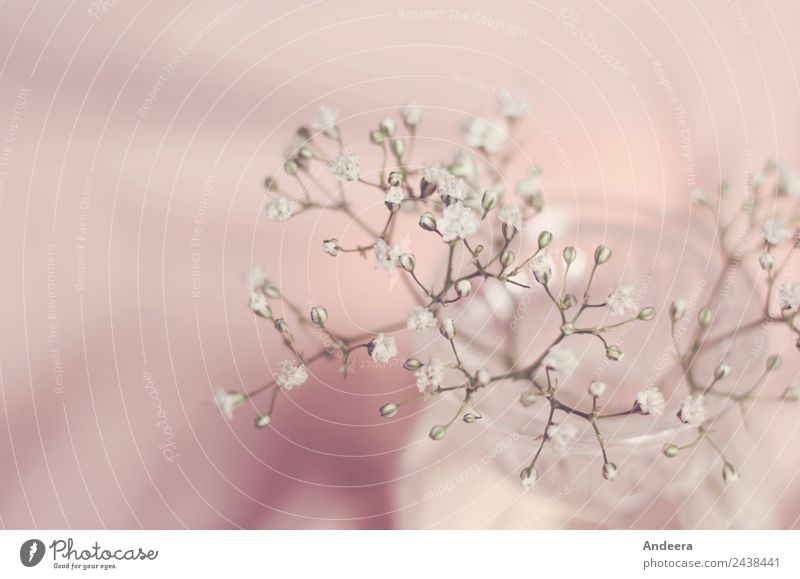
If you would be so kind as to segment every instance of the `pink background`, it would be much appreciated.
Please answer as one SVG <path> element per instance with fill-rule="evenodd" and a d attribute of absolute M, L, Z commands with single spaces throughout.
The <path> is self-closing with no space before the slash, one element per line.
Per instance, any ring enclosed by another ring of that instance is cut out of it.
<path fill-rule="evenodd" d="M 548 200 L 569 222 L 612 222 L 626 246 L 648 255 L 636 233 L 662 229 L 683 243 L 689 215 L 686 167 L 693 167 L 699 184 L 712 190 L 724 175 L 741 191 L 745 172 L 772 156 L 792 165 L 800 160 L 796 25 L 800 12 L 795 2 L 523 2 L 459 2 L 459 15 L 429 3 L 296 2 L 19 2 L 0 5 L 0 130 L 5 148 L 0 195 L 4 270 L 0 364 L 0 524 L 7 528 L 269 528 L 426 526 L 426 504 L 414 498 L 425 463 L 412 468 L 399 459 L 404 448 L 428 443 L 412 435 L 413 418 L 385 424 L 375 412 L 405 374 L 362 371 L 345 383 L 330 365 L 279 407 L 280 419 L 266 432 L 251 428 L 254 408 L 243 408 L 228 425 L 209 403 L 213 387 L 250 388 L 265 381 L 282 354 L 273 334 L 248 311 L 240 275 L 252 261 L 260 262 L 300 304 L 324 300 L 346 328 L 368 327 L 395 314 L 385 310 L 386 280 L 355 261 L 352 269 L 320 255 L 319 242 L 346 223 L 324 222 L 309 214 L 283 228 L 263 219 L 263 177 L 279 172 L 282 149 L 298 125 L 309 122 L 321 102 L 340 108 L 346 138 L 354 142 L 399 105 L 413 98 L 425 107 L 425 130 L 446 140 L 420 144 L 434 156 L 458 137 L 452 126 L 468 112 L 491 115 L 496 91 L 503 88 L 529 96 L 535 115 L 517 146 L 545 170 Z M 797 421 L 783 414 L 772 435 L 776 447 L 796 442 L 767 467 L 777 490 L 759 526 L 797 526 Z M 148 375 L 165 414 L 179 457 L 165 461 Z M 475 520 L 450 519 L 448 526 L 512 526 L 494 515 L 491 501 Z M 192 297 L 192 234 L 199 240 L 199 297 Z M 683 159 L 675 106 L 685 113 L 687 157 Z M 679 247 L 666 239 L 649 242 L 672 258 Z M 670 517 L 652 517 L 638 526 L 675 526 Z M 614 69 L 591 46 L 601 48 L 622 64 Z M 492 493 L 516 492 L 512 479 Z M 662 66 L 675 98 L 658 80 Z M 443 9 L 423 18 L 412 10 Z M 591 517 L 569 525 L 594 526 Z M 563 525 L 557 512 L 548 525 Z"/>

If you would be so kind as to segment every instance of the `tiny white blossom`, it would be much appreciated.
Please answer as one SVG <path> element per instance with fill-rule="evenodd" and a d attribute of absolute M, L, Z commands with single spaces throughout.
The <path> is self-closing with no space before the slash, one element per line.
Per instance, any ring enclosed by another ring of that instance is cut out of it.
<path fill-rule="evenodd" d="M 554 267 L 554 262 L 547 253 L 542 253 L 531 259 L 529 266 L 537 282 L 545 286 L 549 281 L 552 275 L 552 271 Z"/>
<path fill-rule="evenodd" d="M 525 468 L 520 474 L 520 479 L 521 485 L 524 491 L 528 492 L 533 489 L 537 481 L 538 477 L 538 473 L 535 468 Z"/>
<path fill-rule="evenodd" d="M 415 374 L 416 382 L 419 392 L 432 391 L 442 385 L 444 377 L 444 364 L 439 358 L 432 358 L 429 362 L 420 368 Z"/>
<path fill-rule="evenodd" d="M 321 106 L 319 109 L 318 114 L 311 126 L 316 130 L 322 132 L 327 136 L 331 138 L 336 138 L 338 134 L 337 124 L 339 119 L 339 113 L 336 109 L 326 106 Z"/>
<path fill-rule="evenodd" d="M 700 205 L 709 205 L 710 201 L 706 191 L 698 187 L 693 190 L 691 194 L 693 202 Z"/>
<path fill-rule="evenodd" d="M 394 244 L 390 246 L 386 241 L 381 238 L 376 242 L 374 247 L 375 257 L 375 268 L 390 273 L 394 273 L 397 263 L 397 259 L 401 252 L 400 244 Z"/>
<path fill-rule="evenodd" d="M 437 322 L 432 312 L 421 306 L 416 306 L 411 311 L 407 320 L 407 328 L 415 330 L 425 334 L 430 330 L 437 327 Z"/>
<path fill-rule="evenodd" d="M 765 241 L 769 244 L 774 246 L 779 244 L 785 240 L 790 236 L 790 230 L 782 223 L 775 220 L 769 220 L 764 222 L 762 229 Z"/>
<path fill-rule="evenodd" d="M 290 390 L 304 383 L 308 378 L 308 374 L 305 365 L 296 363 L 290 360 L 285 360 L 280 363 L 278 372 L 275 378 L 277 385 L 287 390 Z"/>
<path fill-rule="evenodd" d="M 272 199 L 267 203 L 266 207 L 267 217 L 273 221 L 283 222 L 288 220 L 294 212 L 296 207 L 296 201 L 288 197 L 280 196 Z"/>
<path fill-rule="evenodd" d="M 607 297 L 606 304 L 613 315 L 625 315 L 627 312 L 634 313 L 638 310 L 638 305 L 635 297 L 636 287 L 629 285 L 619 286 L 619 288 Z"/>
<path fill-rule="evenodd" d="M 531 107 L 527 101 L 521 98 L 515 97 L 507 91 L 503 90 L 500 95 L 498 101 L 500 114 L 511 120 L 517 120 L 529 112 Z"/>
<path fill-rule="evenodd" d="M 637 395 L 637 401 L 641 412 L 655 416 L 661 415 L 665 407 L 665 400 L 663 395 L 659 389 L 655 387 L 651 387 L 640 391 Z"/>
<path fill-rule="evenodd" d="M 706 415 L 704 404 L 704 397 L 702 394 L 697 396 L 688 396 L 683 402 L 679 413 L 679 417 L 682 422 L 694 427 L 699 427 L 704 422 Z"/>
<path fill-rule="evenodd" d="M 398 186 L 393 186 L 388 188 L 385 195 L 384 202 L 390 205 L 400 205 L 404 199 L 405 195 L 402 187 Z"/>
<path fill-rule="evenodd" d="M 559 424 L 551 424 L 546 431 L 547 437 L 558 452 L 562 453 L 566 451 L 568 446 L 576 439 L 578 432 L 578 428 L 570 423 L 563 423 Z"/>
<path fill-rule="evenodd" d="M 466 207 L 460 202 L 450 204 L 444 209 L 441 216 L 436 219 L 437 230 L 441 233 L 442 237 L 445 242 L 449 242 L 458 239 L 464 239 L 477 233 L 480 223 L 478 218 L 472 210 Z"/>
<path fill-rule="evenodd" d="M 213 396 L 214 403 L 223 416 L 228 420 L 232 419 L 234 410 L 240 406 L 246 401 L 247 397 L 246 395 L 240 392 L 228 392 L 221 388 L 216 390 Z"/>
<path fill-rule="evenodd" d="M 271 311 L 267 297 L 262 291 L 252 291 L 249 306 L 252 311 L 263 317 L 267 318 L 271 318 Z"/>
<path fill-rule="evenodd" d="M 358 180 L 361 176 L 362 170 L 359 163 L 359 159 L 357 155 L 353 154 L 342 153 L 335 158 L 330 162 L 330 167 L 337 180 L 342 183 Z"/>
<path fill-rule="evenodd" d="M 340 248 L 340 242 L 335 239 L 332 239 L 323 241 L 323 251 L 329 255 L 333 256 L 337 255 Z"/>
<path fill-rule="evenodd" d="M 763 270 L 768 271 L 772 269 L 774 265 L 774 258 L 772 254 L 765 252 L 759 258 L 759 264 Z"/>
<path fill-rule="evenodd" d="M 794 310 L 800 307 L 800 283 L 784 282 L 781 286 L 779 292 L 779 300 L 782 309 L 789 309 Z"/>
<path fill-rule="evenodd" d="M 421 109 L 414 101 L 408 103 L 400 108 L 400 113 L 405 124 L 410 127 L 415 127 L 420 123 L 422 114 Z"/>
<path fill-rule="evenodd" d="M 589 394 L 594 397 L 600 397 L 604 395 L 607 389 L 607 385 L 604 382 L 594 381 L 590 383 L 588 388 Z"/>
<path fill-rule="evenodd" d="M 783 165 L 778 168 L 778 182 L 780 191 L 795 199 L 800 198 L 800 174 L 792 168 Z"/>
<path fill-rule="evenodd" d="M 572 373 L 578 365 L 578 361 L 573 351 L 558 344 L 551 347 L 543 360 L 543 365 L 548 368 L 566 377 Z"/>
<path fill-rule="evenodd" d="M 471 147 L 484 149 L 488 153 L 494 153 L 500 150 L 509 138 L 503 126 L 479 117 L 475 117 L 466 120 L 463 127 L 466 134 L 466 141 Z"/>
<path fill-rule="evenodd" d="M 423 172 L 424 179 L 429 183 L 436 185 L 436 191 L 441 198 L 446 202 L 453 200 L 462 201 L 466 198 L 467 192 L 466 185 L 462 179 L 455 176 L 449 171 L 437 164 L 426 166 Z"/>
<path fill-rule="evenodd" d="M 244 280 L 248 290 L 253 291 L 262 288 L 266 283 L 268 279 L 265 271 L 262 266 L 254 263 L 244 274 Z"/>
<path fill-rule="evenodd" d="M 533 169 L 528 177 L 518 182 L 515 190 L 517 195 L 527 202 L 534 206 L 541 206 L 542 186 L 541 177 L 537 169 Z"/>
<path fill-rule="evenodd" d="M 518 206 L 514 205 L 506 205 L 499 210 L 498 214 L 498 218 L 501 222 L 506 224 L 506 225 L 515 229 L 520 233 L 524 227 L 522 212 Z"/>
<path fill-rule="evenodd" d="M 461 150 L 456 153 L 449 169 L 452 174 L 457 177 L 465 180 L 468 182 L 474 182 L 477 180 L 479 171 L 475 156 L 471 151 L 465 150 Z"/>
<path fill-rule="evenodd" d="M 375 362 L 382 363 L 387 363 L 397 355 L 396 341 L 394 337 L 386 336 L 382 333 L 380 333 L 369 343 L 368 350 L 369 354 Z"/>

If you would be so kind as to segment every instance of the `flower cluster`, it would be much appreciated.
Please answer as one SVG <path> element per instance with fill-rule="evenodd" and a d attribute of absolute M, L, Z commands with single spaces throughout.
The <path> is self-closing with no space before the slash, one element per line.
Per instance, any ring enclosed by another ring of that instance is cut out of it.
<path fill-rule="evenodd" d="M 569 343 L 576 336 L 590 337 L 612 364 L 624 359 L 622 348 L 612 342 L 615 330 L 627 325 L 655 320 L 656 310 L 644 304 L 635 286 L 614 282 L 615 291 L 598 297 L 595 281 L 614 252 L 603 243 L 595 248 L 589 273 L 574 271 L 579 250 L 569 245 L 555 251 L 553 233 L 543 230 L 526 241 L 534 218 L 544 207 L 544 186 L 540 169 L 533 167 L 516 183 L 513 193 L 505 190 L 503 172 L 510 157 L 504 151 L 528 105 L 505 95 L 500 103 L 498 120 L 471 117 L 462 124 L 465 141 L 473 152 L 459 151 L 451 162 L 412 163 L 412 152 L 424 112 L 414 103 L 401 107 L 397 118 L 385 117 L 369 135 L 369 141 L 382 152 L 383 164 L 373 171 L 364 171 L 358 155 L 345 148 L 337 110 L 323 106 L 311 126 L 299 129 L 297 142 L 287 149 L 284 171 L 294 187 L 282 188 L 274 176 L 267 179 L 266 217 L 283 223 L 308 210 L 344 212 L 367 238 L 362 244 L 347 248 L 332 231 L 320 251 L 336 259 L 366 258 L 373 268 L 402 278 L 417 305 L 398 316 L 396 322 L 365 335 L 346 337 L 330 327 L 327 310 L 321 304 L 306 311 L 283 295 L 261 268 L 253 268 L 246 277 L 252 312 L 272 323 L 292 357 L 280 363 L 268 384 L 248 392 L 217 391 L 215 402 L 229 420 L 236 409 L 259 394 L 272 392 L 267 411 L 256 416 L 256 427 L 270 425 L 276 399 L 308 381 L 310 366 L 337 351 L 345 372 L 352 357 L 361 353 L 382 366 L 399 357 L 398 335 L 404 331 L 439 341 L 448 356 L 408 357 L 402 360 L 415 394 L 406 400 L 387 402 L 378 409 L 383 417 L 392 418 L 406 405 L 445 395 L 458 397 L 458 409 L 449 421 L 432 426 L 429 438 L 441 441 L 459 419 L 468 425 L 482 419 L 478 393 L 499 382 L 521 386 L 520 404 L 527 409 L 538 399 L 547 402 L 548 415 L 520 478 L 524 490 L 532 489 L 539 478 L 537 466 L 546 446 L 563 455 L 581 432 L 580 424 L 596 438 L 601 476 L 611 482 L 625 469 L 612 461 L 601 428 L 610 420 L 634 416 L 643 421 L 663 415 L 669 405 L 659 386 L 642 387 L 622 410 L 605 410 L 608 384 L 596 380 L 585 386 L 590 404 L 583 408 L 565 403 L 564 384 L 582 363 Z M 800 338 L 800 284 L 781 276 L 794 248 L 798 222 L 785 223 L 760 209 L 776 210 L 766 196 L 800 197 L 800 177 L 787 169 L 769 165 L 753 179 L 749 199 L 719 229 L 720 245 L 728 265 L 748 257 L 727 248 L 737 219 L 747 223 L 740 238 L 759 238 L 752 262 L 763 270 L 766 284 L 764 315 L 750 324 L 723 331 L 709 338 L 719 304 L 716 293 L 697 313 L 696 330 L 688 345 L 682 345 L 675 329 L 690 311 L 686 299 L 675 299 L 669 311 L 676 356 L 686 391 L 673 411 L 676 438 L 691 430 L 696 436 L 683 446 L 671 441 L 662 448 L 668 458 L 705 440 L 721 455 L 723 480 L 733 482 L 740 474 L 709 435 L 715 413 L 706 408 L 710 398 L 743 406 L 761 398 L 767 375 L 781 365 L 780 355 L 769 356 L 759 382 L 744 390 L 721 390 L 733 369 L 723 360 L 706 382 L 698 375 L 697 359 L 714 353 L 711 347 L 769 321 L 786 327 Z M 446 314 L 446 306 L 467 299 L 486 279 L 523 292 L 541 292 L 561 321 L 551 343 L 537 355 L 513 361 L 503 373 L 465 363 L 457 337 L 469 334 L 470 328 L 460 326 Z M 442 266 L 436 279 L 420 279 L 416 255 L 403 250 L 397 240 L 410 215 L 414 215 L 412 226 L 439 238 Z M 348 191 L 355 187 L 382 200 L 387 210 L 379 223 L 364 221 L 352 207 Z M 295 325 L 327 338 L 325 347 L 309 357 L 298 350 L 293 333 Z M 694 202 L 707 209 L 722 224 L 721 203 L 703 190 L 692 192 Z M 336 196 L 317 179 L 321 167 L 339 187 Z M 800 399 L 800 386 L 791 386 L 780 399 L 788 401 Z M 774 192 L 768 194 L 762 185 L 770 174 L 777 176 Z M 602 314 L 599 324 L 585 321 L 589 311 Z M 282 310 L 294 315 L 295 323 L 273 314 Z M 314 198 L 314 190 L 336 201 L 323 203 Z M 577 296 L 567 289 L 582 284 Z"/>

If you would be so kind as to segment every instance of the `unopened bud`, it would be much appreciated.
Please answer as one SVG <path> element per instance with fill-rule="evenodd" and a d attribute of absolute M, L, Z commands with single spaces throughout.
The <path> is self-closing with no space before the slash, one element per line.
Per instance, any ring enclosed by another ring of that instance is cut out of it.
<path fill-rule="evenodd" d="M 475 422 L 481 418 L 477 415 L 473 413 L 466 413 L 462 418 L 464 422 L 470 424 Z"/>
<path fill-rule="evenodd" d="M 611 257 L 612 253 L 611 249 L 604 245 L 598 245 L 595 251 L 594 257 L 596 265 L 601 265 L 607 262 Z"/>
<path fill-rule="evenodd" d="M 397 139 L 391 140 L 391 147 L 393 154 L 397 157 L 402 157 L 405 152 L 405 145 L 404 141 Z"/>
<path fill-rule="evenodd" d="M 294 176 L 297 174 L 299 168 L 296 161 L 290 159 L 290 160 L 286 161 L 284 165 L 284 169 L 287 174 Z"/>
<path fill-rule="evenodd" d="M 570 322 L 563 324 L 560 329 L 564 336 L 568 336 L 573 334 L 574 333 L 576 328 L 574 324 Z"/>
<path fill-rule="evenodd" d="M 531 490 L 535 485 L 538 479 L 538 473 L 535 468 L 536 467 L 531 466 L 523 469 L 520 473 L 520 481 L 523 488 L 526 492 Z"/>
<path fill-rule="evenodd" d="M 421 228 L 427 231 L 436 231 L 437 229 L 435 216 L 429 212 L 425 212 L 420 216 L 419 224 Z"/>
<path fill-rule="evenodd" d="M 677 299 L 671 304 L 670 309 L 670 315 L 673 322 L 677 322 L 681 320 L 685 314 L 687 309 L 687 302 L 683 299 Z"/>
<path fill-rule="evenodd" d="M 562 308 L 565 310 L 569 309 L 573 307 L 577 304 L 577 300 L 574 294 L 569 293 L 565 295 L 562 301 Z"/>
<path fill-rule="evenodd" d="M 388 418 L 392 417 L 397 414 L 399 409 L 399 405 L 395 403 L 386 403 L 380 407 L 380 413 L 384 418 Z"/>
<path fill-rule="evenodd" d="M 646 307 L 641 310 L 638 315 L 638 319 L 642 321 L 649 321 L 655 318 L 656 313 L 655 309 L 651 307 Z"/>
<path fill-rule="evenodd" d="M 370 132 L 370 138 L 371 142 L 378 145 L 382 144 L 386 140 L 386 136 L 382 132 L 378 130 L 374 130 Z"/>
<path fill-rule="evenodd" d="M 444 425 L 436 425 L 429 431 L 429 437 L 433 440 L 441 440 L 446 435 L 447 429 Z"/>
<path fill-rule="evenodd" d="M 421 361 L 414 357 L 406 359 L 402 366 L 407 370 L 417 370 L 423 365 Z"/>
<path fill-rule="evenodd" d="M 501 255 L 500 259 L 500 263 L 505 267 L 509 267 L 513 263 L 515 258 L 515 254 L 509 250 L 505 250 Z"/>
<path fill-rule="evenodd" d="M 401 172 L 397 171 L 393 171 L 389 173 L 388 180 L 388 184 L 392 187 L 397 187 L 401 185 L 403 180 L 403 176 Z"/>
<path fill-rule="evenodd" d="M 543 249 L 549 246 L 552 241 L 553 237 L 551 231 L 544 231 L 540 232 L 537 240 L 539 249 Z"/>
<path fill-rule="evenodd" d="M 402 269 L 408 272 L 413 272 L 416 265 L 416 261 L 414 255 L 409 253 L 399 255 L 398 262 Z"/>
<path fill-rule="evenodd" d="M 320 326 L 324 325 L 328 318 L 328 313 L 326 309 L 322 306 L 314 306 L 311 310 L 310 315 L 311 321 L 316 325 Z"/>
<path fill-rule="evenodd" d="M 536 392 L 533 390 L 525 390 L 520 397 L 520 403 L 525 407 L 530 407 L 536 402 L 537 396 Z"/>
<path fill-rule="evenodd" d="M 261 415 L 256 417 L 255 422 L 255 428 L 265 428 L 271 424 L 271 415 Z"/>
<path fill-rule="evenodd" d="M 778 355 L 772 355 L 767 358 L 766 367 L 768 371 L 772 371 L 776 370 L 781 367 L 782 363 L 782 358 Z"/>
<path fill-rule="evenodd" d="M 567 246 L 563 252 L 563 258 L 565 262 L 568 266 L 574 262 L 577 257 L 577 253 L 576 249 L 572 246 Z"/>
<path fill-rule="evenodd" d="M 615 345 L 607 346 L 606 353 L 606 357 L 610 360 L 615 361 L 619 361 L 624 355 L 622 351 Z"/>
<path fill-rule="evenodd" d="M 455 337 L 456 333 L 455 325 L 453 319 L 447 318 L 442 321 L 439 329 L 442 336 L 449 340 L 451 340 Z"/>
<path fill-rule="evenodd" d="M 516 227 L 507 223 L 502 223 L 502 232 L 505 240 L 510 241 L 514 238 L 517 232 Z"/>
<path fill-rule="evenodd" d="M 458 281 L 455 285 L 455 289 L 458 296 L 463 298 L 467 296 L 472 292 L 472 286 L 471 281 L 464 279 Z"/>
<path fill-rule="evenodd" d="M 698 315 L 698 321 L 701 326 L 706 327 L 711 324 L 712 316 L 712 311 L 708 308 L 703 308 Z"/>
<path fill-rule="evenodd" d="M 672 443 L 668 443 L 663 446 L 662 452 L 666 457 L 671 458 L 675 457 L 680 452 L 680 448 L 676 444 Z"/>
<path fill-rule="evenodd" d="M 333 256 L 337 255 L 340 249 L 340 242 L 336 239 L 331 239 L 323 241 L 323 251 L 329 255 Z"/>
<path fill-rule="evenodd" d="M 738 473 L 735 468 L 731 464 L 726 462 L 723 467 L 722 475 L 724 482 L 728 483 L 732 483 L 738 481 Z"/>
<path fill-rule="evenodd" d="M 264 183 L 265 187 L 268 191 L 276 191 L 278 188 L 278 183 L 277 179 L 271 176 L 266 178 Z"/>
<path fill-rule="evenodd" d="M 608 462 L 603 465 L 602 473 L 604 478 L 610 481 L 615 479 L 618 473 L 617 467 L 614 463 Z"/>
<path fill-rule="evenodd" d="M 288 324 L 284 318 L 279 318 L 274 321 L 275 328 L 280 332 L 285 334 L 289 331 Z"/>
<path fill-rule="evenodd" d="M 490 189 L 484 192 L 482 199 L 482 207 L 485 212 L 489 212 L 491 210 L 497 205 L 498 201 L 498 196 L 495 190 Z"/>
<path fill-rule="evenodd" d="M 396 125 L 394 120 L 390 118 L 385 118 L 380 124 L 380 131 L 387 137 L 391 137 L 395 134 Z"/>
<path fill-rule="evenodd" d="M 715 380 L 722 380 L 728 377 L 731 373 L 731 369 L 729 365 L 722 363 L 716 369 L 714 375 Z"/>

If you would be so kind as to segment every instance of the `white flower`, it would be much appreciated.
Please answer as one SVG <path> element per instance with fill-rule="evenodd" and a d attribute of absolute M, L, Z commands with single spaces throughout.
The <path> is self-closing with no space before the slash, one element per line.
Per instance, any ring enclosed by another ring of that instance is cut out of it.
<path fill-rule="evenodd" d="M 423 172 L 424 179 L 429 183 L 436 185 L 436 191 L 444 201 L 456 200 L 457 201 L 463 201 L 467 194 L 467 189 L 463 179 L 457 178 L 446 169 L 437 164 L 426 166 Z"/>
<path fill-rule="evenodd" d="M 784 282 L 781 286 L 779 292 L 779 300 L 782 309 L 797 309 L 800 305 L 800 283 Z"/>
<path fill-rule="evenodd" d="M 781 191 L 796 199 L 800 197 L 800 174 L 792 168 L 783 165 L 778 168 L 778 182 L 780 190 Z"/>
<path fill-rule="evenodd" d="M 361 177 L 362 171 L 359 163 L 359 159 L 357 155 L 353 154 L 342 153 L 330 162 L 330 167 L 337 180 L 342 183 L 357 180 Z"/>
<path fill-rule="evenodd" d="M 499 220 L 503 223 L 519 232 L 524 228 L 524 224 L 521 209 L 515 205 L 506 205 L 499 210 L 498 215 Z"/>
<path fill-rule="evenodd" d="M 297 365 L 292 360 L 285 360 L 280 363 L 278 372 L 275 378 L 276 383 L 287 390 L 290 390 L 304 383 L 308 378 L 308 374 L 305 365 L 301 364 Z"/>
<path fill-rule="evenodd" d="M 500 125 L 479 117 L 475 117 L 466 120 L 463 127 L 466 134 L 466 141 L 471 147 L 484 149 L 488 153 L 495 153 L 507 142 L 508 136 L 504 128 Z"/>
<path fill-rule="evenodd" d="M 522 98 L 515 97 L 507 91 L 503 90 L 500 95 L 498 101 L 500 113 L 505 117 L 511 120 L 515 120 L 530 112 L 530 104 Z"/>
<path fill-rule="evenodd" d="M 475 182 L 478 177 L 478 167 L 475 156 L 472 152 L 463 150 L 456 153 L 448 170 L 455 176 L 464 179 L 468 182 Z"/>
<path fill-rule="evenodd" d="M 254 264 L 245 273 L 243 277 L 248 290 L 253 291 L 262 288 L 266 283 L 268 278 L 266 273 L 262 266 Z"/>
<path fill-rule="evenodd" d="M 607 385 L 602 382 L 594 381 L 589 385 L 588 390 L 589 394 L 594 397 L 600 397 L 604 395 L 607 389 Z"/>
<path fill-rule="evenodd" d="M 764 222 L 762 228 L 762 232 L 767 243 L 774 246 L 779 244 L 788 238 L 790 234 L 789 229 L 781 222 L 774 220 L 769 220 Z"/>
<path fill-rule="evenodd" d="M 551 278 L 554 265 L 554 263 L 547 253 L 541 253 L 535 257 L 530 261 L 529 266 L 537 282 L 543 285 L 547 284 Z"/>
<path fill-rule="evenodd" d="M 655 387 L 651 387 L 640 391 L 637 395 L 637 401 L 641 412 L 655 416 L 661 415 L 665 407 L 665 400 L 663 395 L 659 389 Z"/>
<path fill-rule="evenodd" d="M 247 400 L 247 396 L 240 392 L 228 392 L 221 388 L 216 390 L 213 396 L 213 401 L 223 416 L 228 420 L 232 419 L 234 410 L 243 404 Z"/>
<path fill-rule="evenodd" d="M 696 187 L 698 188 L 693 189 L 691 194 L 693 202 L 700 205 L 709 205 L 710 202 L 707 193 L 702 188 Z"/>
<path fill-rule="evenodd" d="M 562 423 L 560 424 L 552 424 L 547 428 L 546 433 L 547 437 L 553 445 L 557 451 L 563 453 L 572 442 L 576 439 L 578 432 L 577 427 L 570 423 Z"/>
<path fill-rule="evenodd" d="M 420 306 L 417 306 L 412 309 L 407 320 L 407 328 L 415 330 L 425 334 L 431 329 L 436 328 L 437 324 L 434 314 L 425 308 Z"/>
<path fill-rule="evenodd" d="M 268 319 L 271 318 L 271 309 L 266 295 L 261 291 L 253 291 L 250 299 L 249 306 L 252 311 L 261 316 Z"/>
<path fill-rule="evenodd" d="M 768 271 L 772 269 L 774 265 L 774 258 L 771 253 L 765 252 L 759 258 L 759 264 L 763 270 Z"/>
<path fill-rule="evenodd" d="M 682 422 L 694 427 L 698 427 L 704 422 L 706 415 L 704 404 L 704 397 L 702 394 L 695 397 L 693 396 L 688 396 L 683 402 L 679 413 L 679 417 Z"/>
<path fill-rule="evenodd" d="M 401 204 L 405 197 L 405 195 L 402 187 L 398 186 L 389 187 L 385 195 L 384 202 L 387 204 L 396 206 Z"/>
<path fill-rule="evenodd" d="M 381 238 L 376 242 L 374 247 L 375 257 L 375 268 L 390 273 L 394 273 L 396 268 L 397 260 L 401 252 L 400 244 L 388 245 L 385 240 Z"/>
<path fill-rule="evenodd" d="M 296 201 L 288 197 L 280 196 L 274 198 L 267 203 L 266 207 L 267 217 L 273 221 L 283 222 L 288 220 L 292 215 L 296 207 Z"/>
<path fill-rule="evenodd" d="M 521 485 L 524 491 L 528 492 L 533 489 L 538 478 L 538 473 L 535 468 L 526 468 L 521 471 L 520 476 Z"/>
<path fill-rule="evenodd" d="M 437 230 L 441 233 L 443 240 L 447 242 L 459 239 L 464 239 L 477 233 L 480 223 L 478 218 L 474 212 L 459 202 L 455 202 L 445 208 L 441 216 L 436 219 Z"/>
<path fill-rule="evenodd" d="M 538 169 L 533 169 L 528 177 L 518 182 L 516 186 L 516 194 L 534 207 L 541 205 L 542 187 L 542 182 Z"/>
<path fill-rule="evenodd" d="M 400 113 L 405 124 L 410 127 L 415 127 L 421 122 L 421 108 L 413 101 L 408 103 L 400 108 Z"/>
<path fill-rule="evenodd" d="M 333 256 L 337 255 L 340 248 L 340 242 L 336 239 L 332 239 L 323 241 L 323 251 L 329 255 Z"/>
<path fill-rule="evenodd" d="M 396 341 L 394 337 L 386 336 L 382 333 L 381 333 L 369 343 L 368 348 L 369 354 L 375 362 L 382 363 L 388 363 L 391 359 L 397 355 Z"/>
<path fill-rule="evenodd" d="M 573 351 L 558 344 L 551 347 L 542 362 L 544 366 L 566 377 L 572 373 L 578 365 L 578 361 Z"/>
<path fill-rule="evenodd" d="M 338 134 L 337 124 L 339 119 L 339 111 L 324 105 L 319 108 L 318 114 L 311 126 L 316 130 L 322 132 L 327 136 L 331 138 L 337 138 Z"/>
<path fill-rule="evenodd" d="M 637 311 L 638 305 L 635 297 L 636 287 L 629 285 L 621 286 L 606 299 L 606 304 L 613 315 L 623 315 L 629 312 L 633 313 Z"/>
<path fill-rule="evenodd" d="M 439 358 L 432 358 L 429 363 L 421 367 L 415 374 L 416 382 L 419 392 L 424 392 L 434 390 L 443 384 L 444 372 L 444 364 Z"/>

